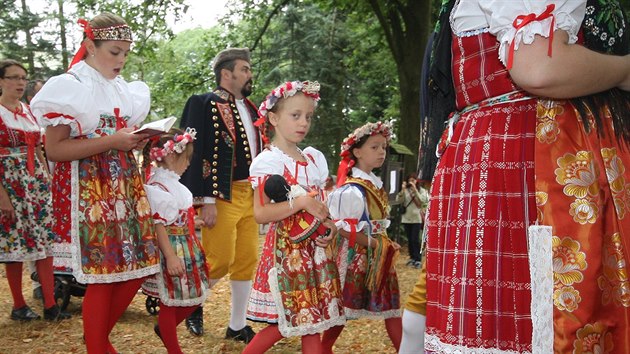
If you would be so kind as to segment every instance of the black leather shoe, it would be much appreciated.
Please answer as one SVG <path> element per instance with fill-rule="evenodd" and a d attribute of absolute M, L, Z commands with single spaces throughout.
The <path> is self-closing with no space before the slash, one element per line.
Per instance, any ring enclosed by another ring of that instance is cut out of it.
<path fill-rule="evenodd" d="M 225 338 L 227 339 L 231 339 L 237 341 L 241 341 L 247 344 L 248 343 L 253 339 L 256 333 L 253 330 L 249 325 L 246 325 L 245 327 L 237 331 L 233 330 L 228 326 Z"/>
<path fill-rule="evenodd" d="M 161 338 L 161 333 L 159 327 L 159 325 L 157 324 L 155 325 L 154 326 L 154 331 L 157 336 L 161 339 L 162 337 Z"/>
<path fill-rule="evenodd" d="M 48 309 L 44 309 L 44 317 L 46 320 L 53 321 L 58 321 L 68 319 L 72 316 L 69 313 L 61 311 L 60 307 L 58 305 L 54 305 Z"/>
<path fill-rule="evenodd" d="M 185 322 L 188 329 L 193 335 L 197 336 L 201 336 L 204 334 L 203 323 L 203 308 L 200 306 L 187 318 Z"/>
<path fill-rule="evenodd" d="M 13 320 L 21 321 L 25 321 L 38 320 L 41 318 L 39 315 L 32 311 L 32 309 L 28 306 L 26 305 L 18 309 L 13 309 L 11 312 L 10 318 Z"/>

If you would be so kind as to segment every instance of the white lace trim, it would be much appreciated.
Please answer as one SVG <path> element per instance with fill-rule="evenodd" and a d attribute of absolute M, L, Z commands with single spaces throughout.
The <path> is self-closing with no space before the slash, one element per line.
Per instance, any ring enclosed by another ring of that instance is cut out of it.
<path fill-rule="evenodd" d="M 532 352 L 537 353 L 553 353 L 554 332 L 553 325 L 553 288 L 554 284 L 553 277 L 552 226 L 536 225 L 531 225 L 528 230 L 530 272 L 531 276 L 531 292 L 532 296 L 531 309 L 531 315 L 533 328 L 532 339 Z"/>
<path fill-rule="evenodd" d="M 345 307 L 344 309 L 347 319 L 357 319 L 361 318 L 374 319 L 378 320 L 399 317 L 401 317 L 401 310 L 399 309 L 387 310 L 389 311 L 376 312 L 370 311 L 363 309 L 358 310 Z"/>
<path fill-rule="evenodd" d="M 285 316 L 284 317 L 285 310 L 283 306 L 277 281 L 277 269 L 273 266 L 268 273 L 268 281 L 273 299 L 274 299 L 278 315 L 278 328 L 283 337 L 300 336 L 322 333 L 324 331 L 332 327 L 346 324 L 346 317 L 334 310 L 340 308 L 339 299 L 334 299 L 329 303 L 329 308 L 335 312 L 330 314 L 331 319 L 322 321 L 317 323 L 310 323 L 299 325 L 296 327 L 291 326 L 291 324 L 287 322 Z"/>
<path fill-rule="evenodd" d="M 166 287 L 163 282 L 162 276 L 158 272 L 157 280 L 159 288 L 159 297 L 161 302 L 167 306 L 184 307 L 194 306 L 199 305 L 204 303 L 209 294 L 209 289 L 202 283 L 202 296 L 196 298 L 180 299 L 173 299 L 169 297 Z"/>
<path fill-rule="evenodd" d="M 515 45 L 514 49 L 517 51 L 521 42 L 525 44 L 532 44 L 537 35 L 548 38 L 552 21 L 550 17 L 541 21 L 535 21 L 528 24 L 517 32 L 515 28 L 511 26 L 504 30 L 502 30 L 496 35 L 500 43 L 499 54 L 499 60 L 506 66 L 508 52 L 511 42 L 514 41 Z M 555 19 L 555 25 L 553 31 L 560 29 L 566 31 L 569 36 L 568 43 L 573 44 L 577 42 L 577 31 L 581 25 L 569 14 L 564 12 L 554 13 Z"/>
<path fill-rule="evenodd" d="M 474 348 L 458 345 L 453 345 L 442 343 L 438 337 L 436 336 L 425 333 L 425 353 L 455 354 L 532 354 L 528 351 L 519 353 L 515 351 L 507 351 L 494 348 Z M 552 353 L 550 352 L 540 352 L 543 353 Z"/>

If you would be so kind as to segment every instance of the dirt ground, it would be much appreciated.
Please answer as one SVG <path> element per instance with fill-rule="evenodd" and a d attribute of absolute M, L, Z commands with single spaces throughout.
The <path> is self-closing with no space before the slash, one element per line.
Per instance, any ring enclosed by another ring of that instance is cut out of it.
<path fill-rule="evenodd" d="M 81 297 L 72 297 L 67 310 L 73 315 L 72 319 L 56 323 L 38 321 L 23 323 L 10 320 L 9 316 L 12 306 L 12 302 L 6 278 L 4 267 L 0 265 L 0 354 L 58 353 L 85 353 L 85 348 L 82 341 Z M 222 280 L 213 289 L 204 307 L 205 334 L 201 337 L 196 337 L 189 334 L 183 323 L 177 328 L 182 349 L 187 353 L 239 353 L 245 348 L 243 343 L 223 339 L 229 319 L 230 288 L 228 280 Z M 113 330 L 110 339 L 120 353 L 167 353 L 161 342 L 152 329 L 158 318 L 148 314 L 145 308 L 146 295 L 139 293 Z M 367 320 L 357 320 L 348 322 L 335 346 L 335 353 L 395 353 L 386 333 L 383 321 Z M 405 265 L 408 257 L 404 246 L 397 265 L 402 301 L 414 286 L 419 274 L 419 270 Z M 279 342 L 268 352 L 273 353 L 300 353 L 300 338 L 289 338 Z M 24 276 L 23 291 L 28 304 L 41 315 L 43 311 L 41 301 L 32 300 L 31 280 L 25 270 Z M 264 324 L 248 323 L 257 331 L 263 328 Z"/>

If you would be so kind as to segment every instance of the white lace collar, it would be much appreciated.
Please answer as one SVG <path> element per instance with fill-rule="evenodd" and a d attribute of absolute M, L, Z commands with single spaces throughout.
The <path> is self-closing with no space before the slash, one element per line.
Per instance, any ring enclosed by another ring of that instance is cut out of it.
<path fill-rule="evenodd" d="M 352 176 L 356 178 L 359 178 L 367 180 L 371 182 L 378 188 L 382 188 L 383 183 L 380 178 L 376 176 L 373 172 L 367 173 L 360 169 L 356 167 L 352 167 Z"/>

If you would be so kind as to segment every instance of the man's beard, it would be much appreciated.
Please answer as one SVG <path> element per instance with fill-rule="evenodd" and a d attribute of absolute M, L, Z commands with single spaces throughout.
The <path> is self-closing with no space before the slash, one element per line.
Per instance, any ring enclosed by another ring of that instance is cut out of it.
<path fill-rule="evenodd" d="M 243 97 L 248 97 L 252 92 L 253 82 L 252 80 L 248 80 L 245 84 L 241 90 L 241 93 Z"/>

